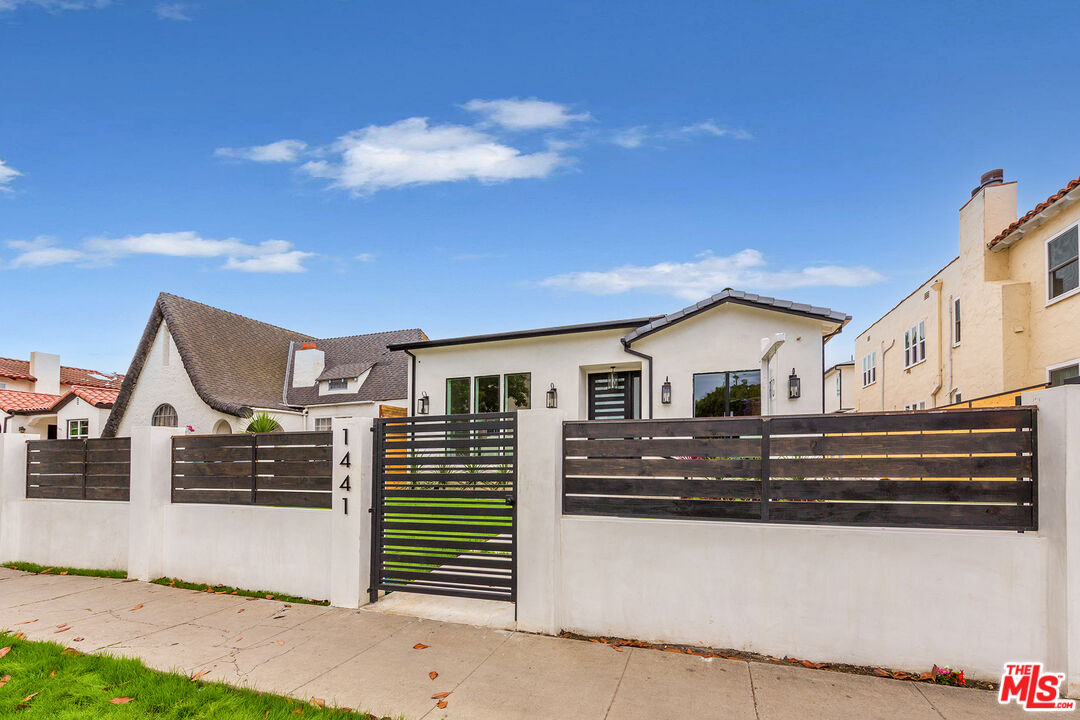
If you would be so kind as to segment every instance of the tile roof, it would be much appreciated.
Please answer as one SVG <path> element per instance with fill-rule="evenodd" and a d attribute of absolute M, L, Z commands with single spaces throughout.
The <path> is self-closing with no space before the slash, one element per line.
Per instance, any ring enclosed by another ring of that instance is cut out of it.
<path fill-rule="evenodd" d="M 371 371 L 356 393 L 336 393 L 320 396 L 316 386 L 292 388 L 292 376 L 288 378 L 287 398 L 290 405 L 301 406 L 335 404 L 349 402 L 393 400 L 407 398 L 408 359 L 404 352 L 387 350 L 389 345 L 425 341 L 427 336 L 419 328 L 315 340 L 316 346 L 325 353 L 325 369 L 319 376 L 318 380 L 358 377 L 366 371 Z"/>
<path fill-rule="evenodd" d="M 103 432 L 104 438 L 115 435 L 162 322 L 166 323 L 192 384 L 200 398 L 214 410 L 245 418 L 255 409 L 284 410 L 303 405 L 369 400 L 406 398 L 407 363 L 403 353 L 387 353 L 386 342 L 424 336 L 420 330 L 411 330 L 319 340 L 309 335 L 275 326 L 167 293 L 161 293 L 157 299 Z M 315 388 L 290 388 L 287 400 L 283 397 L 291 360 L 290 353 L 304 342 L 315 342 L 326 354 L 326 365 L 331 369 L 352 363 L 371 364 L 371 372 L 358 393 L 336 394 L 329 398 L 318 398 Z"/>
<path fill-rule="evenodd" d="M 119 393 L 119 388 L 104 388 L 73 385 L 69 394 L 80 398 L 96 407 L 103 408 L 108 408 L 112 407 Z"/>
<path fill-rule="evenodd" d="M 65 385 L 72 385 L 77 384 L 90 387 L 109 387 L 119 389 L 123 380 L 123 375 L 112 375 L 93 370 L 64 366 L 60 366 L 60 384 Z M 30 374 L 30 361 L 7 358 L 0 358 L 0 377 L 21 380 L 37 381 L 35 377 Z"/>
<path fill-rule="evenodd" d="M 35 412 L 49 410 L 65 396 L 58 395 L 8 390 L 0 390 L 0 409 L 8 413 Z"/>
<path fill-rule="evenodd" d="M 1004 240 L 1016 230 L 1045 210 L 1050 206 L 1080 186 L 1080 177 L 1078 177 L 1069 182 L 1069 183 L 1014 222 L 1009 225 L 996 236 L 988 242 L 988 247 L 992 248 Z"/>
<path fill-rule="evenodd" d="M 838 324 L 842 327 L 851 320 L 851 316 L 826 308 L 788 301 L 727 288 L 706 299 L 675 312 L 652 321 L 628 333 L 623 339 L 624 344 L 628 345 L 650 334 L 719 305 L 727 302 L 811 317 Z"/>

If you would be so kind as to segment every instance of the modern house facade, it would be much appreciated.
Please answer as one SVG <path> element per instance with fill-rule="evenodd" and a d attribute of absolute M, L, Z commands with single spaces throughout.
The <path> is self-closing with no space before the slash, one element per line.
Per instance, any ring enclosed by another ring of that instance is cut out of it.
<path fill-rule="evenodd" d="M 731 415 L 821 413 L 823 408 L 823 352 L 825 343 L 842 330 L 851 317 L 836 311 L 727 289 L 701 302 L 668 315 L 464 337 L 399 343 L 390 347 L 410 354 L 410 406 L 414 413 L 451 414 L 557 407 L 576 419 L 673 418 Z"/>
<path fill-rule="evenodd" d="M 854 345 L 857 376 L 856 409 L 862 411 L 932 408 L 1043 385 L 1057 385 L 1080 374 L 1080 280 L 1078 276 L 1078 224 L 1080 220 L 1080 177 L 1074 180 L 1018 219 L 1016 182 L 1004 182 L 1002 170 L 987 172 L 960 211 L 959 255 L 858 336 Z"/>
<path fill-rule="evenodd" d="M 45 438 L 72 439 L 98 436 L 103 428 L 124 376 L 61 365 L 59 355 L 33 351 L 29 360 L 0 358 L 0 432 L 30 433 Z"/>
<path fill-rule="evenodd" d="M 253 413 L 268 412 L 284 431 L 328 430 L 333 417 L 375 417 L 404 409 L 407 396 L 407 357 L 402 353 L 388 350 L 388 343 L 425 340 L 423 332 L 417 329 L 322 339 L 268 324 L 164 292 L 157 299 L 103 434 L 107 437 L 130 435 L 134 427 L 152 425 L 176 427 L 181 431 L 216 434 L 245 431 Z"/>
<path fill-rule="evenodd" d="M 834 365 L 827 369 L 824 374 L 825 394 L 825 403 L 824 412 L 829 413 L 854 411 L 855 407 L 856 380 L 855 361 L 846 361 Z"/>

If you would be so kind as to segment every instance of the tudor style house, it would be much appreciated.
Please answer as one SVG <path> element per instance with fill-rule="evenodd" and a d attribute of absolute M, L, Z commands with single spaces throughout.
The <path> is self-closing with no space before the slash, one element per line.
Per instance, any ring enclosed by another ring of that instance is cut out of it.
<path fill-rule="evenodd" d="M 9 432 L 35 434 L 43 438 L 76 439 L 96 437 L 100 434 L 119 391 L 123 376 L 61 365 L 59 355 L 32 351 L 29 361 L 0 357 L 0 432 Z"/>
<path fill-rule="evenodd" d="M 444 339 L 402 341 L 389 347 L 410 354 L 410 406 L 414 413 L 451 414 L 500 411 L 555 406 L 580 419 L 665 418 L 824 412 L 823 369 L 824 345 L 850 321 L 850 316 L 828 309 L 726 289 L 712 297 L 668 315 Z"/>
<path fill-rule="evenodd" d="M 285 329 L 163 292 L 157 299 L 103 433 L 106 437 L 130 435 L 133 427 L 148 425 L 168 426 L 203 434 L 244 431 L 254 412 L 268 412 L 284 431 L 329 429 L 333 417 L 372 417 L 401 414 L 407 403 L 407 358 L 403 352 L 389 350 L 388 344 L 426 340 L 422 330 L 412 329 L 324 339 Z"/>
<path fill-rule="evenodd" d="M 863 411 L 935 408 L 984 398 L 990 404 L 1012 404 L 1017 391 L 1038 386 L 1060 384 L 1080 374 L 1080 284 L 1078 248 L 1080 177 L 1072 181 L 1018 219 L 1016 182 L 1005 182 L 1001 169 L 986 173 L 959 212 L 959 255 L 858 336 L 855 345 L 857 378 L 856 409 Z"/>

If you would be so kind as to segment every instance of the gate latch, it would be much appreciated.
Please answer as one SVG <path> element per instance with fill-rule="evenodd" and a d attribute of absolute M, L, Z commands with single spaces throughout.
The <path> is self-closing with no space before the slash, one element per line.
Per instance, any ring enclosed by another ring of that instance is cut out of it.
<path fill-rule="evenodd" d="M 512 495 L 508 495 L 505 499 L 505 503 L 510 506 L 514 506 L 515 502 L 514 503 L 514 498 Z"/>

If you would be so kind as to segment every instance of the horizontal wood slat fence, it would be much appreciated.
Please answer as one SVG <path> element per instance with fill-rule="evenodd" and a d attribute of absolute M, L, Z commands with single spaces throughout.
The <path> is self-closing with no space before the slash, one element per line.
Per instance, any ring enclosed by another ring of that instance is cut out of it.
<path fill-rule="evenodd" d="M 371 591 L 373 600 L 380 589 L 511 601 L 515 599 L 516 571 L 515 509 L 517 458 L 516 415 L 512 413 L 487 413 L 483 414 L 381 418 L 375 424 Z"/>
<path fill-rule="evenodd" d="M 999 408 L 806 416 L 741 417 L 675 420 L 577 421 L 564 423 L 563 514 L 840 525 L 1020 530 L 1037 530 L 1037 419 L 1034 407 Z"/>
<path fill-rule="evenodd" d="M 332 499 L 332 432 L 282 432 L 263 434 L 208 435 L 183 435 L 172 438 L 172 502 L 274 506 L 281 507 L 330 508 Z"/>
<path fill-rule="evenodd" d="M 128 501 L 130 485 L 130 438 L 110 438 L 75 440 L 33 440 L 27 442 L 26 498 Z"/>

